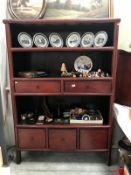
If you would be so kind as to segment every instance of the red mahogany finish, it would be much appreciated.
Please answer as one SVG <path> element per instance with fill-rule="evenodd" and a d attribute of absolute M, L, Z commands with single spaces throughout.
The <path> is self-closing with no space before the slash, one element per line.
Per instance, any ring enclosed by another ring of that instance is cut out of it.
<path fill-rule="evenodd" d="M 74 151 L 78 152 L 83 151 L 103 151 L 107 152 L 108 164 L 110 164 L 111 156 L 111 146 L 112 126 L 113 120 L 112 113 L 114 98 L 116 74 L 117 58 L 117 50 L 118 28 L 119 19 L 96 19 L 66 20 L 43 19 L 39 20 L 30 20 L 26 21 L 14 20 L 4 20 L 6 31 L 10 77 L 12 102 L 14 124 L 16 143 L 17 163 L 20 163 L 21 159 L 21 151 L 25 150 L 38 151 Z M 48 124 L 33 124 L 21 123 L 21 115 L 28 111 L 33 112 L 36 114 L 42 114 L 44 104 L 43 97 L 46 101 L 49 109 L 54 118 L 56 117 L 61 118 L 64 111 L 73 107 L 82 106 L 87 107 L 92 105 L 101 111 L 103 119 L 103 124 L 96 125 L 88 124 L 58 124 L 54 123 Z M 99 69 L 109 73 L 109 77 L 98 78 L 76 77 L 77 78 L 69 77 L 61 77 L 61 73 L 60 69 L 62 63 L 66 63 L 67 68 L 69 72 L 74 71 L 74 63 L 77 57 L 85 55 L 91 58 L 93 65 L 92 71 L 96 71 Z M 55 32 L 60 34 L 64 41 L 64 46 L 61 48 L 54 48 L 49 45 L 48 48 L 38 48 L 33 44 L 33 48 L 23 48 L 19 45 L 17 37 L 20 32 L 26 32 L 33 38 L 34 34 L 39 33 L 45 34 L 48 38 L 51 33 Z M 81 36 L 87 32 L 91 32 L 96 33 L 103 30 L 107 32 L 108 36 L 108 41 L 104 47 L 94 47 L 84 48 L 80 47 L 74 48 L 68 48 L 65 43 L 67 36 L 72 32 L 78 32 Z M 30 71 L 35 71 L 40 70 L 47 72 L 47 76 L 42 78 L 23 78 L 19 77 L 19 72 Z"/>
<path fill-rule="evenodd" d="M 50 80 L 52 81 L 48 80 L 42 81 L 32 80 L 34 81 L 15 81 L 15 92 L 18 93 L 60 93 L 61 91 L 61 82 L 56 80 L 54 81 Z"/>
<path fill-rule="evenodd" d="M 35 129 L 37 130 L 31 129 L 18 129 L 18 136 L 19 148 L 22 149 L 41 149 L 45 148 L 46 143 L 45 142 L 45 128 L 44 130 L 40 129 Z"/>
<path fill-rule="evenodd" d="M 90 129 L 81 129 L 80 132 L 80 149 L 84 150 L 99 149 L 107 149 L 108 139 L 107 140 L 108 136 L 108 130 L 106 129 L 107 130 L 103 129 L 98 129 L 94 130 Z"/>
<path fill-rule="evenodd" d="M 130 92 L 131 94 L 131 77 L 130 79 L 131 73 L 131 53 L 124 51 L 120 50 L 122 51 L 119 51 L 118 62 L 117 74 L 116 85 L 116 102 L 121 104 L 124 105 L 131 106 L 131 97 Z"/>

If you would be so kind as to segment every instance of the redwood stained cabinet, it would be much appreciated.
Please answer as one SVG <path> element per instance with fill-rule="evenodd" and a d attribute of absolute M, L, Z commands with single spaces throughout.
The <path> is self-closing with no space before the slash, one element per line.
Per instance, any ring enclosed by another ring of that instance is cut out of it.
<path fill-rule="evenodd" d="M 60 151 L 58 150 L 65 151 L 63 150 L 67 151 L 71 151 L 76 150 L 76 129 L 49 129 L 49 149 L 55 150 Z"/>
<path fill-rule="evenodd" d="M 46 144 L 45 143 L 45 129 L 34 129 L 36 130 L 32 129 L 18 129 L 18 138 L 19 148 L 22 149 L 41 149 L 45 148 Z"/>
<path fill-rule="evenodd" d="M 48 92 L 53 93 L 60 93 L 61 89 L 61 82 L 56 80 L 57 81 L 46 81 L 46 79 L 43 83 L 43 81 L 33 81 L 35 80 L 28 81 L 24 82 L 26 81 L 21 81 L 17 80 L 19 81 L 15 81 L 15 92 L 20 93 L 50 93 Z"/>
<path fill-rule="evenodd" d="M 109 81 L 89 81 L 87 82 L 86 80 L 82 81 L 82 80 L 77 81 L 77 80 L 75 81 L 71 80 L 71 81 L 69 80 L 67 81 L 65 81 L 64 86 L 64 92 L 79 93 L 97 93 L 95 92 L 100 93 L 111 93 L 111 82 Z M 80 90 L 81 88 L 81 92 Z"/>
<path fill-rule="evenodd" d="M 99 129 L 93 130 L 95 129 L 91 130 L 93 129 L 81 129 L 80 132 L 80 149 L 85 150 L 101 149 L 107 149 L 108 141 L 108 130 L 103 129 Z"/>
<path fill-rule="evenodd" d="M 112 114 L 114 98 L 116 76 L 117 54 L 118 25 L 120 21 L 119 19 L 81 19 L 79 20 L 75 19 L 63 20 L 42 19 L 38 20 L 29 20 L 25 21 L 19 20 L 4 20 L 6 31 L 8 54 L 10 76 L 12 103 L 14 123 L 16 143 L 16 160 L 19 164 L 21 160 L 21 151 L 25 150 L 38 151 L 74 151 L 78 152 L 83 151 L 103 151 L 107 153 L 107 158 L 108 164 L 110 164 L 111 156 L 111 141 L 113 117 Z M 70 109 L 74 106 L 83 106 L 85 108 L 91 105 L 95 106 L 96 108 L 100 110 L 103 118 L 103 124 L 63 124 L 47 123 L 39 125 L 35 123 L 31 124 L 21 122 L 21 116 L 29 111 L 34 113 L 36 115 L 42 115 L 43 109 L 43 105 L 45 101 L 54 119 L 62 117 L 64 111 Z M 109 77 L 94 78 L 76 77 L 61 77 L 61 71 L 60 71 L 62 63 L 66 63 L 67 68 L 69 72 L 74 71 L 74 61 L 80 56 L 87 56 L 91 58 L 93 64 L 92 71 L 102 70 L 110 75 Z M 30 48 L 21 47 L 18 41 L 18 35 L 22 32 L 26 32 L 32 37 L 37 33 L 43 33 L 49 40 L 49 35 L 52 33 L 58 33 L 63 39 L 64 43 L 63 47 L 58 48 L 53 47 L 49 44 L 48 48 L 39 48 L 34 45 Z M 106 31 L 108 38 L 106 44 L 102 47 L 94 47 L 94 46 L 85 48 L 80 46 L 73 48 L 66 46 L 66 37 L 72 32 L 78 32 L 81 37 L 87 32 L 91 32 L 95 34 L 100 31 Z M 33 71 L 39 71 L 37 70 L 45 71 L 48 75 L 45 77 L 24 78 L 20 76 L 20 72 Z"/>

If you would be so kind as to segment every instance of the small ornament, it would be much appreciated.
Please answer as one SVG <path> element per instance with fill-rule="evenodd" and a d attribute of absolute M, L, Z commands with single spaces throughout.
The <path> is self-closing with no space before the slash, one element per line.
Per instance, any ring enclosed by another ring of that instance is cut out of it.
<path fill-rule="evenodd" d="M 79 77 L 82 77 L 82 74 L 80 74 Z"/>
<path fill-rule="evenodd" d="M 106 73 L 106 77 L 109 77 L 109 73 Z"/>
<path fill-rule="evenodd" d="M 61 73 L 62 71 L 61 76 L 66 76 L 67 74 L 66 64 L 64 63 L 62 63 L 61 68 Z"/>
<path fill-rule="evenodd" d="M 74 78 L 77 77 L 74 73 L 73 76 Z"/>

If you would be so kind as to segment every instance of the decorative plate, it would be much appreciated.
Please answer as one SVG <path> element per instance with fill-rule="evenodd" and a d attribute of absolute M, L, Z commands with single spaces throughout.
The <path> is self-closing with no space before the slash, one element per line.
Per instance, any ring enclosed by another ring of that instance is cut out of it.
<path fill-rule="evenodd" d="M 24 20 L 26 19 L 26 20 L 42 18 L 46 10 L 47 2 L 47 0 L 37 0 L 37 4 L 35 0 L 7 0 L 7 8 L 12 18 Z"/>
<path fill-rule="evenodd" d="M 63 47 L 63 40 L 61 36 L 57 33 L 51 33 L 49 37 L 49 40 L 52 47 Z"/>
<path fill-rule="evenodd" d="M 103 47 L 106 43 L 108 39 L 108 35 L 107 32 L 103 31 L 99 31 L 101 32 L 96 33 L 94 41 L 94 46 L 97 47 Z"/>
<path fill-rule="evenodd" d="M 45 47 L 43 48 L 48 47 L 49 43 L 47 38 L 44 34 L 40 33 L 36 33 L 33 37 L 34 44 L 38 47 Z"/>
<path fill-rule="evenodd" d="M 67 37 L 66 42 L 66 46 L 69 47 L 78 47 L 80 43 L 81 38 L 79 33 L 75 32 L 70 33 Z"/>
<path fill-rule="evenodd" d="M 82 36 L 81 43 L 81 47 L 91 47 L 93 45 L 95 36 L 94 35 L 92 32 L 88 32 L 86 33 Z"/>
<path fill-rule="evenodd" d="M 17 39 L 18 37 L 18 41 L 21 46 L 25 48 L 31 48 L 33 46 L 33 42 L 32 38 L 29 34 L 25 32 L 21 32 L 20 34 L 19 32 Z"/>
<path fill-rule="evenodd" d="M 74 67 L 77 72 L 84 73 L 86 72 L 87 74 L 92 68 L 93 64 L 91 58 L 90 58 L 87 56 L 81 56 L 77 58 L 76 59 L 74 63 Z"/>

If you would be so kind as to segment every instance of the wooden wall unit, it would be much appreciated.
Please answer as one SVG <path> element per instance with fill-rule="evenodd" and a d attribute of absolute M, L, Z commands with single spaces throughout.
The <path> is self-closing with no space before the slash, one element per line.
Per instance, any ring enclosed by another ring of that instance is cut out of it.
<path fill-rule="evenodd" d="M 102 151 L 107 152 L 108 164 L 110 163 L 111 151 L 112 122 L 113 120 L 112 113 L 114 98 L 116 73 L 117 61 L 117 50 L 118 28 L 119 19 L 93 19 L 89 20 L 35 20 L 31 21 L 9 20 L 4 20 L 6 31 L 9 65 L 10 71 L 11 89 L 14 123 L 16 143 L 17 163 L 19 163 L 21 159 L 21 151 L 25 150 L 40 151 L 38 150 L 49 151 Z M 58 106 L 63 110 L 73 105 L 81 105 L 86 106 L 89 104 L 95 105 L 101 112 L 104 120 L 103 124 L 96 124 L 92 125 L 86 124 L 49 124 L 37 125 L 21 124 L 20 119 L 21 114 L 27 111 L 40 112 L 40 104 L 38 105 L 38 99 L 43 97 L 46 97 L 49 108 L 54 116 L 56 115 Z M 74 60 L 81 55 L 89 56 L 92 60 L 93 64 L 92 70 L 95 71 L 100 68 L 111 75 L 109 77 L 97 78 L 82 78 L 60 77 L 60 66 L 64 61 L 68 67 L 69 71 L 74 69 Z M 49 45 L 47 48 L 38 48 L 34 46 L 31 48 L 22 48 L 18 42 L 17 37 L 20 32 L 28 32 L 32 37 L 36 33 L 43 33 L 48 37 L 50 33 L 55 32 L 59 33 L 64 40 L 64 46 L 61 48 L 54 48 Z M 66 47 L 65 40 L 68 34 L 72 32 L 79 32 L 81 36 L 86 32 L 91 32 L 96 33 L 105 30 L 108 34 L 108 41 L 104 47 L 97 47 L 81 48 L 83 47 L 70 48 Z M 49 74 L 49 76 L 42 78 L 22 78 L 18 76 L 19 71 L 36 70 L 40 69 L 46 70 Z"/>
<path fill-rule="evenodd" d="M 129 52 L 124 51 L 120 50 L 119 52 L 118 59 L 118 63 L 116 84 L 116 102 L 122 104 L 122 105 L 131 106 L 131 94 L 130 96 L 131 88 L 131 77 L 130 79 L 131 71 L 131 53 Z"/>

